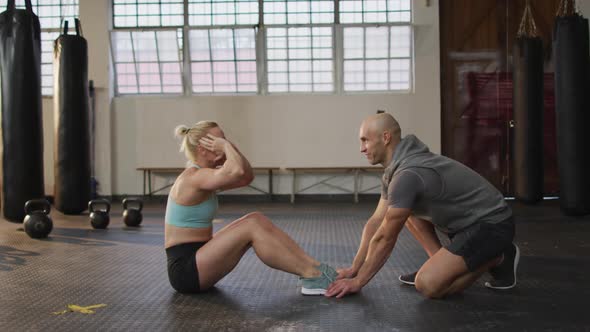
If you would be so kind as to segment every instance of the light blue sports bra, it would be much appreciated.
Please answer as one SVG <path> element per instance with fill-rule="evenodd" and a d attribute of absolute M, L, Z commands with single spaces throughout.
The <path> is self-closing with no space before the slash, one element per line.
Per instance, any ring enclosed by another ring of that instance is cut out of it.
<path fill-rule="evenodd" d="M 165 223 L 178 227 L 191 228 L 208 228 L 212 226 L 212 221 L 216 214 L 218 207 L 218 201 L 216 193 L 212 193 L 208 199 L 198 204 L 189 206 L 177 204 L 170 195 L 168 197 L 165 218 Z M 198 165 L 193 164 L 193 167 L 200 168 Z"/>

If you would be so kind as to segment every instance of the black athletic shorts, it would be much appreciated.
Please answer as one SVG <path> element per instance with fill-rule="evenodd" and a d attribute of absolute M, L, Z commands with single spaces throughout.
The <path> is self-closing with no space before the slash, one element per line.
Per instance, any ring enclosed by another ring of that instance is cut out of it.
<path fill-rule="evenodd" d="M 181 293 L 196 293 L 200 291 L 198 271 L 196 261 L 196 252 L 208 242 L 191 242 L 177 245 L 166 249 L 168 275 L 171 286 L 177 291 Z"/>
<path fill-rule="evenodd" d="M 454 254 L 463 257 L 467 266 L 470 271 L 474 271 L 487 262 L 501 255 L 505 249 L 511 245 L 514 238 L 515 230 L 514 218 L 511 216 L 505 220 L 495 224 L 483 222 L 476 223 L 456 233 L 448 234 L 451 243 L 445 248 Z"/>

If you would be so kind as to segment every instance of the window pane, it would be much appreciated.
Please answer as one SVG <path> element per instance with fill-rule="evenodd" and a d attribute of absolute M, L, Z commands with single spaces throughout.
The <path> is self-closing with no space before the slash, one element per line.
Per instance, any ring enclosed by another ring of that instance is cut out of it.
<path fill-rule="evenodd" d="M 268 67 L 269 72 L 287 72 L 288 64 L 288 62 L 286 61 L 268 61 L 267 67 Z"/>
<path fill-rule="evenodd" d="M 340 19 L 341 23 L 381 23 L 404 22 L 410 22 L 411 14 L 411 0 L 339 0 L 340 12 Z"/>
<path fill-rule="evenodd" d="M 244 61 L 242 62 L 238 62 L 237 65 L 238 88 L 241 91 L 246 91 L 256 92 L 257 75 L 256 68 L 256 61 Z M 252 85 L 254 87 L 253 91 L 251 89 Z M 243 85 L 243 89 L 239 88 Z"/>
<path fill-rule="evenodd" d="M 286 24 L 286 1 L 264 1 L 264 24 Z"/>
<path fill-rule="evenodd" d="M 410 77 L 411 63 L 409 59 L 392 59 L 389 66 L 390 72 L 390 90 L 410 90 Z"/>
<path fill-rule="evenodd" d="M 229 30 L 224 29 L 224 30 L 210 30 L 211 52 L 213 61 L 222 60 L 235 60 L 234 49 L 234 45 L 233 30 Z"/>
<path fill-rule="evenodd" d="M 387 72 L 388 64 L 388 60 L 369 60 L 365 62 L 366 73 L 365 77 L 366 83 L 366 89 L 375 91 L 388 89 L 388 70 Z"/>
<path fill-rule="evenodd" d="M 408 26 L 401 26 L 397 27 L 391 27 L 391 31 L 390 38 L 391 38 L 390 45 L 390 53 L 392 57 L 410 57 L 411 47 L 411 28 Z"/>
<path fill-rule="evenodd" d="M 255 42 L 256 40 L 255 33 L 253 29 L 237 29 L 239 30 L 234 30 L 235 32 L 236 59 L 241 60 L 256 60 L 256 46 Z"/>
<path fill-rule="evenodd" d="M 163 62 L 167 62 L 171 61 L 177 63 L 179 63 L 182 57 L 182 53 L 179 51 L 181 50 L 177 36 L 175 31 L 158 31 L 156 35 L 157 37 L 157 43 L 159 60 Z"/>
<path fill-rule="evenodd" d="M 355 91 L 364 90 L 364 60 L 344 60 L 344 87 L 345 91 Z"/>
<path fill-rule="evenodd" d="M 60 33 L 58 32 L 41 32 L 41 85 L 42 95 L 53 95 L 53 83 L 54 77 L 53 73 L 54 49 L 54 43 L 55 39 L 59 37 Z"/>
<path fill-rule="evenodd" d="M 287 59 L 287 28 L 273 28 L 267 30 L 267 56 L 269 60 L 283 59 Z"/>
<path fill-rule="evenodd" d="M 311 23 L 310 10 L 310 5 L 309 1 L 287 1 L 287 24 L 307 24 Z"/>
<path fill-rule="evenodd" d="M 113 21 L 114 27 L 154 27 L 181 26 L 184 24 L 183 13 L 183 0 L 160 0 L 156 1 L 148 0 L 133 1 L 123 0 L 113 0 Z"/>
<path fill-rule="evenodd" d="M 320 23 L 334 23 L 334 1 L 311 1 L 311 23 L 317 24 Z"/>
<path fill-rule="evenodd" d="M 264 21 L 266 25 L 279 24 L 309 24 L 330 23 L 334 23 L 334 1 L 330 0 L 293 0 L 289 1 L 281 0 L 264 0 Z"/>
<path fill-rule="evenodd" d="M 359 58 L 364 58 L 364 28 L 344 28 L 344 59 Z"/>
<path fill-rule="evenodd" d="M 190 52 L 192 61 L 210 60 L 209 34 L 209 30 L 191 30 L 189 35 L 190 41 Z"/>
<path fill-rule="evenodd" d="M 199 63 L 192 63 L 191 67 L 192 69 L 192 78 L 193 92 L 212 92 L 212 85 L 211 66 L 210 62 L 203 62 Z"/>
<path fill-rule="evenodd" d="M 389 27 L 379 27 L 377 28 L 366 28 L 365 32 L 366 34 L 366 43 L 365 58 L 384 58 L 388 57 L 388 39 Z"/>
<path fill-rule="evenodd" d="M 156 37 L 155 39 L 156 33 L 153 31 L 133 31 L 132 34 L 133 45 L 135 52 L 135 60 L 139 62 L 153 61 L 157 61 L 158 58 L 157 54 Z"/>
<path fill-rule="evenodd" d="M 228 29 L 190 30 L 191 58 L 193 93 L 218 93 L 257 92 L 257 81 L 255 35 L 255 29 L 249 28 L 247 29 Z"/>
<path fill-rule="evenodd" d="M 134 60 L 133 49 L 132 44 L 131 33 L 127 31 L 114 31 L 112 34 L 112 48 L 116 59 L 120 62 L 133 62 Z"/>
<path fill-rule="evenodd" d="M 288 91 L 297 92 L 333 91 L 333 54 L 332 27 L 299 27 L 297 28 L 268 28 L 267 33 L 267 56 L 268 92 L 284 92 Z"/>
<path fill-rule="evenodd" d="M 236 25 L 234 24 L 245 25 L 254 25 L 258 24 L 258 0 L 188 0 L 189 20 L 189 25 L 194 26 Z"/>
<path fill-rule="evenodd" d="M 411 83 L 411 26 L 392 26 L 388 27 L 380 27 L 344 28 L 344 91 L 373 91 L 396 90 L 409 90 Z"/>
<path fill-rule="evenodd" d="M 213 63 L 213 75 L 214 87 L 213 85 L 214 92 L 237 92 L 236 81 L 235 66 L 235 62 L 223 61 L 217 61 Z"/>
<path fill-rule="evenodd" d="M 181 69 L 182 57 L 182 51 L 178 37 L 180 29 L 175 30 L 145 31 L 113 31 L 111 36 L 116 76 L 117 91 L 121 94 L 154 93 L 179 93 L 183 90 Z"/>

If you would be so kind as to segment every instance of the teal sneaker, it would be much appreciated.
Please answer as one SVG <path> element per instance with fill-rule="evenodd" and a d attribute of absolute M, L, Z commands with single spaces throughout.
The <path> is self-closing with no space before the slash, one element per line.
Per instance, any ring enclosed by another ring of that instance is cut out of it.
<path fill-rule="evenodd" d="M 324 295 L 326 292 L 328 287 L 331 283 L 335 281 L 338 274 L 335 269 L 334 269 L 328 265 L 322 263 L 316 268 L 321 272 L 320 276 L 312 278 L 300 278 L 301 284 L 302 284 L 301 293 L 304 295 Z"/>
<path fill-rule="evenodd" d="M 330 278 L 334 280 L 337 278 L 338 274 L 338 273 L 335 269 L 328 265 L 323 263 L 322 262 L 318 268 L 321 272 L 326 273 Z"/>

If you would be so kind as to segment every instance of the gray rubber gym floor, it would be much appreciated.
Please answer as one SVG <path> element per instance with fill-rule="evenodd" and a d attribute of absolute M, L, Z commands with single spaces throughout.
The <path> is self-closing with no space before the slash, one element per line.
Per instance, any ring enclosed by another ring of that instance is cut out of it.
<path fill-rule="evenodd" d="M 342 299 L 300 296 L 296 276 L 266 268 L 250 250 L 235 270 L 218 284 L 214 291 L 198 295 L 178 295 L 168 284 L 163 246 L 163 226 L 164 204 L 147 203 L 142 226 L 137 229 L 125 228 L 120 217 L 121 207 L 116 205 L 111 213 L 111 223 L 108 230 L 92 230 L 86 216 L 64 216 L 53 210 L 54 230 L 47 240 L 32 240 L 20 229 L 21 225 L 0 220 L 0 331 L 83 331 L 106 330 L 137 331 L 483 331 L 590 331 L 590 218 L 570 218 L 562 216 L 554 201 L 534 207 L 515 206 L 517 221 L 517 239 L 522 255 L 517 289 L 502 292 L 487 290 L 481 280 L 462 294 L 442 300 L 426 300 L 411 287 L 398 284 L 397 275 L 416 270 L 427 257 L 414 239 L 404 230 L 388 263 L 359 294 Z M 334 266 L 347 266 L 355 255 L 364 223 L 373 210 L 375 204 L 321 203 L 277 203 L 239 204 L 221 204 L 217 229 L 243 214 L 256 210 L 262 211 L 291 236 L 311 255 Z M 106 303 L 92 314 L 64 311 L 72 304 L 84 307 Z"/>

